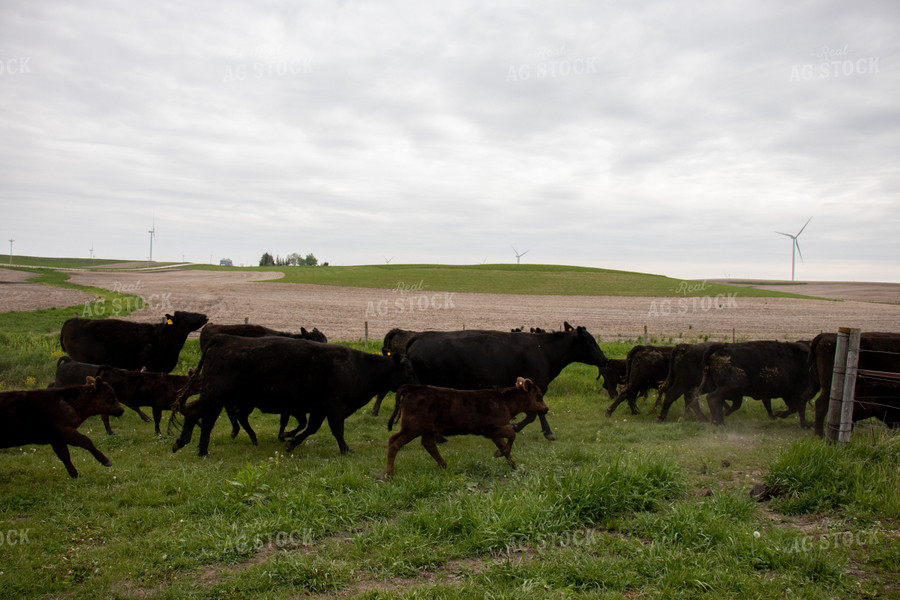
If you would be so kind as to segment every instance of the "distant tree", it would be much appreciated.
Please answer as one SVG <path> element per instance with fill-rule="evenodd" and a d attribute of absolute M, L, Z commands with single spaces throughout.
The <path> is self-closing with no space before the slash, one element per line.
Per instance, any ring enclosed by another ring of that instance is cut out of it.
<path fill-rule="evenodd" d="M 315 257 L 313 253 L 308 253 L 310 254 L 307 254 L 304 261 L 307 266 L 317 266 L 318 262 L 317 258 Z"/>
<path fill-rule="evenodd" d="M 304 260 L 302 256 L 298 253 L 294 252 L 287 256 L 287 264 L 290 266 L 299 266 Z"/>
<path fill-rule="evenodd" d="M 275 261 L 273 257 L 270 253 L 266 252 L 262 255 L 258 265 L 262 267 L 267 266 L 275 266 Z"/>
<path fill-rule="evenodd" d="M 223 266 L 233 266 L 233 263 L 232 259 L 228 258 L 222 258 L 220 261 L 220 265 Z"/>

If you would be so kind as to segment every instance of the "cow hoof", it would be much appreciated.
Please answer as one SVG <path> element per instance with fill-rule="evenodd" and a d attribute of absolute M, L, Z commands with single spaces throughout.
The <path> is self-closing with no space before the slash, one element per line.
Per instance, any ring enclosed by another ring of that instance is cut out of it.
<path fill-rule="evenodd" d="M 659 416 L 654 420 L 658 423 L 662 423 L 665 421 L 665 417 L 661 416 Z"/>
<path fill-rule="evenodd" d="M 111 467 L 112 465 L 113 464 L 111 460 L 108 459 L 100 464 L 106 467 Z"/>
<path fill-rule="evenodd" d="M 230 435 L 230 436 L 232 440 L 236 439 L 238 432 L 236 431 L 232 431 L 232 432 Z"/>
<path fill-rule="evenodd" d="M 556 439 L 552 432 L 544 432 L 544 437 L 549 441 L 556 441 Z"/>

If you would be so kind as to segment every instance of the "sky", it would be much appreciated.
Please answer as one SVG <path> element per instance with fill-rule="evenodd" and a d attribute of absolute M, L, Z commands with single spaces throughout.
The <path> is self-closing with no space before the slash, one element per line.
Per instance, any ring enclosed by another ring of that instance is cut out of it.
<path fill-rule="evenodd" d="M 470 264 L 516 262 L 514 247 L 524 263 L 583 265 L 692 278 L 791 278 L 792 239 L 775 231 L 799 235 L 798 280 L 900 281 L 900 4 L 896 0 L 695 2 L 601 0 L 544 2 L 280 1 L 233 2 L 4 0 L 0 8 L 0 254 L 34 255 L 147 260 L 154 227 L 153 260 L 256 265 L 262 255 L 311 254 L 333 265 L 423 263 Z"/>

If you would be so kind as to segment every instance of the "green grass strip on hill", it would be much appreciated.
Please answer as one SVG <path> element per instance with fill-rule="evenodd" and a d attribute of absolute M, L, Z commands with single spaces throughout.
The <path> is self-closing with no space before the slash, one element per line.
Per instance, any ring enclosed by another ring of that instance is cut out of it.
<path fill-rule="evenodd" d="M 695 297 L 737 294 L 743 297 L 781 297 L 804 298 L 799 295 L 773 291 L 677 279 L 659 275 L 585 267 L 553 265 L 378 265 L 311 267 L 278 267 L 253 270 L 280 271 L 286 276 L 278 282 L 380 288 L 414 291 L 447 291 L 506 294 L 557 295 L 680 297 Z"/>

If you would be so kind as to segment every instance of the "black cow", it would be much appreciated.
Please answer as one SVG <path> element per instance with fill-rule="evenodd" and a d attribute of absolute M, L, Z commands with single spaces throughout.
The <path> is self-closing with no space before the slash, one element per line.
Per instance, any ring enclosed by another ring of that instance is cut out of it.
<path fill-rule="evenodd" d="M 189 443 L 196 422 L 201 421 L 201 434 L 198 449 L 201 456 L 207 455 L 211 430 L 223 407 L 232 406 L 239 416 L 248 414 L 255 407 L 264 412 L 278 414 L 309 414 L 309 421 L 304 431 L 286 443 L 288 452 L 318 430 L 326 418 L 342 454 L 349 451 L 343 435 L 345 419 L 365 404 L 376 394 L 387 389 L 395 390 L 404 383 L 418 383 L 409 360 L 401 355 L 385 357 L 337 345 L 280 337 L 249 338 L 220 334 L 211 341 L 201 356 L 195 376 L 201 376 L 201 390 L 199 399 L 187 405 L 180 396 L 180 410 L 185 416 L 184 428 L 172 447 L 174 452 Z"/>
<path fill-rule="evenodd" d="M 509 421 L 520 412 L 530 412 L 547 413 L 547 405 L 543 402 L 541 390 L 529 380 L 519 377 L 515 386 L 501 389 L 466 391 L 423 385 L 403 385 L 397 392 L 397 403 L 388 424 L 389 431 L 401 412 L 401 430 L 390 437 L 388 447 L 386 477 L 393 477 L 395 456 L 401 447 L 420 436 L 424 447 L 442 468 L 448 466 L 437 449 L 436 443 L 442 432 L 457 434 L 478 434 L 493 440 L 498 449 L 496 456 L 504 456 L 512 467 L 517 468 L 510 454 L 515 435 Z"/>
<path fill-rule="evenodd" d="M 697 344 L 679 344 L 675 346 L 671 354 L 668 374 L 666 380 L 660 389 L 660 396 L 663 397 L 660 413 L 657 417 L 657 422 L 663 422 L 666 418 L 671 405 L 683 395 L 685 399 L 685 409 L 690 408 L 700 420 L 709 420 L 699 407 L 700 387 L 703 376 L 703 360 L 705 353 L 710 349 L 724 344 L 713 342 L 706 342 Z"/>
<path fill-rule="evenodd" d="M 171 410 L 179 392 L 185 388 L 191 381 L 195 382 L 194 386 L 187 390 L 188 395 L 199 393 L 198 380 L 192 380 L 189 375 L 175 375 L 143 371 L 132 371 L 109 366 L 78 362 L 65 357 L 59 359 L 54 381 L 50 386 L 56 388 L 70 386 L 80 381 L 84 381 L 86 376 L 98 376 L 112 386 L 120 403 L 136 412 L 147 423 L 152 419 L 141 411 L 139 407 L 151 407 L 156 434 L 160 435 L 160 424 L 163 410 Z M 107 414 L 102 415 L 107 434 L 114 435 Z"/>
<path fill-rule="evenodd" d="M 598 380 L 602 374 L 604 379 L 603 386 L 612 400 L 616 399 L 618 392 L 618 386 L 625 383 L 626 371 L 626 359 L 609 359 L 606 365 L 598 369 Z"/>
<path fill-rule="evenodd" d="M 34 444 L 49 444 L 65 466 L 69 475 L 74 478 L 78 477 L 78 472 L 71 461 L 68 445 L 78 446 L 88 450 L 103 466 L 111 466 L 112 462 L 97 448 L 87 436 L 76 430 L 89 417 L 97 414 L 121 416 L 125 410 L 117 400 L 112 387 L 100 378 L 87 377 L 86 384 L 56 389 L 0 392 L 0 447 L 4 448 Z"/>
<path fill-rule="evenodd" d="M 208 323 L 200 332 L 200 343 L 201 351 L 208 345 L 209 341 L 215 334 L 222 333 L 243 337 L 256 337 L 279 336 L 297 339 L 302 339 L 326 343 L 328 338 L 315 327 L 311 332 L 302 327 L 300 333 L 285 332 L 254 324 L 222 324 Z"/>
<path fill-rule="evenodd" d="M 608 361 L 594 338 L 584 327 L 573 328 L 566 322 L 564 332 L 522 335 L 510 332 L 472 330 L 445 332 L 422 332 L 412 337 L 407 346 L 407 353 L 422 384 L 466 390 L 475 390 L 506 386 L 520 376 L 531 379 L 545 394 L 550 383 L 567 365 L 577 361 L 603 368 Z M 540 419 L 545 437 L 550 440 L 555 439 L 545 417 L 542 413 Z M 518 432 L 535 418 L 536 413 L 528 413 L 525 418 L 513 427 Z"/>
<path fill-rule="evenodd" d="M 410 339 L 419 332 L 393 328 L 385 336 L 383 341 L 382 352 L 383 356 L 389 356 L 393 354 L 405 354 L 407 345 Z M 387 394 L 387 391 L 378 395 L 371 412 L 372 416 L 378 416 L 382 402 Z"/>
<path fill-rule="evenodd" d="M 197 313 L 176 311 L 174 315 L 166 315 L 166 322 L 155 324 L 138 323 L 116 319 L 93 320 L 75 317 L 66 321 L 61 330 L 60 341 L 62 348 L 74 360 L 85 363 L 104 364 L 130 370 L 145 368 L 152 372 L 168 373 L 175 368 L 181 350 L 189 333 L 202 327 L 207 321 L 207 316 Z"/>
<path fill-rule="evenodd" d="M 236 336 L 253 338 L 274 336 L 314 341 L 323 343 L 327 343 L 327 337 L 316 328 L 311 332 L 302 327 L 300 333 L 285 332 L 254 324 L 229 324 L 229 325 L 209 323 L 202 330 L 200 336 L 201 353 L 216 334 L 223 333 Z M 250 426 L 247 418 L 249 414 L 239 416 L 229 407 L 225 407 L 228 416 L 232 426 L 231 438 L 235 439 L 240 431 L 242 422 L 247 424 L 245 430 L 255 446 L 258 442 L 255 432 Z M 306 424 L 306 414 L 293 415 L 298 420 L 298 426 L 289 432 L 285 431 L 292 414 L 281 414 L 278 440 L 283 440 L 294 435 L 304 428 Z"/>
<path fill-rule="evenodd" d="M 713 424 L 723 425 L 723 402 L 731 399 L 734 403 L 729 413 L 738 409 L 745 395 L 768 403 L 772 398 L 782 398 L 789 410 L 771 413 L 770 405 L 766 406 L 771 416 L 783 418 L 798 411 L 801 427 L 807 427 L 805 416 L 806 403 L 815 395 L 819 388 L 818 382 L 809 373 L 809 345 L 800 342 L 752 341 L 733 344 L 726 344 L 708 349 L 704 355 L 704 374 L 700 392 L 706 394 Z"/>
<path fill-rule="evenodd" d="M 669 362 L 673 347 L 669 346 L 649 346 L 639 345 L 632 348 L 627 354 L 626 363 L 625 387 L 614 399 L 606 411 L 606 416 L 610 417 L 618 405 L 623 401 L 627 401 L 632 414 L 640 414 L 636 402 L 637 395 L 642 392 L 646 395 L 649 389 L 658 389 L 668 376 Z"/>
<path fill-rule="evenodd" d="M 821 387 L 821 391 L 815 403 L 815 434 L 821 437 L 824 433 L 824 425 L 830 401 L 830 393 L 834 362 L 836 338 L 836 333 L 823 333 L 815 337 L 811 343 L 809 368 L 812 375 L 818 382 Z M 859 369 L 893 372 L 900 372 L 900 334 L 887 332 L 862 332 L 860 342 L 860 350 L 858 364 Z M 853 410 L 853 421 L 875 416 L 887 423 L 894 413 L 892 408 L 896 410 L 900 405 L 891 399 L 894 392 L 893 386 L 886 382 L 881 386 L 877 381 L 858 378 L 857 383 L 856 398 Z M 866 396 L 886 396 L 882 399 L 869 401 L 866 406 L 861 406 L 859 398 Z M 887 406 L 878 407 L 879 403 Z"/>

